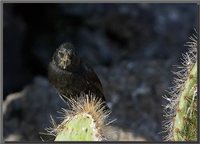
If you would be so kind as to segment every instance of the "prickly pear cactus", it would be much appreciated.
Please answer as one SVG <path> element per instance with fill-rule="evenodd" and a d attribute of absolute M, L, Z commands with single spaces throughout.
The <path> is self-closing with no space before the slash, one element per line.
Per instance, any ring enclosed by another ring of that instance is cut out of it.
<path fill-rule="evenodd" d="M 183 54 L 182 65 L 177 67 L 181 70 L 175 72 L 176 78 L 174 78 L 174 86 L 169 89 L 168 94 L 168 95 L 163 97 L 168 101 L 168 102 L 166 106 L 164 106 L 164 108 L 165 116 L 166 120 L 163 125 L 165 130 L 168 134 L 165 138 L 165 140 L 178 141 L 197 141 L 197 135 L 198 137 L 197 131 L 198 123 L 197 114 L 198 116 L 197 107 L 197 38 L 194 34 L 192 37 L 190 37 L 191 42 L 188 42 L 187 45 L 189 47 L 189 51 L 187 53 Z"/>
<path fill-rule="evenodd" d="M 58 125 L 57 125 L 53 119 L 51 119 L 51 122 L 54 128 L 46 129 L 50 135 L 54 135 L 55 136 L 55 140 L 53 141 L 101 141 L 106 140 L 106 138 L 103 131 L 104 127 L 109 123 L 104 122 L 108 119 L 107 118 L 110 113 L 109 111 L 105 111 L 102 101 L 97 99 L 94 95 L 86 95 L 84 94 L 83 96 L 75 100 L 76 99 L 68 99 L 70 110 L 62 109 L 62 114 L 64 115 L 64 119 L 62 123 Z"/>

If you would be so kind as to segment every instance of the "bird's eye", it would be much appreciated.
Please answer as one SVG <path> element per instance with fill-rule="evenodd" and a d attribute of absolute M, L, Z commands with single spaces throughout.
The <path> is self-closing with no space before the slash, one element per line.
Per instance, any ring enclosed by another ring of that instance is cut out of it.
<path fill-rule="evenodd" d="M 69 59 L 72 59 L 74 55 L 73 51 L 71 50 L 70 50 L 67 52 L 68 54 Z"/>
<path fill-rule="evenodd" d="M 62 58 L 64 57 L 64 53 L 60 51 L 59 50 L 58 55 L 61 59 Z"/>
<path fill-rule="evenodd" d="M 73 54 L 72 50 L 69 50 L 68 53 L 69 56 L 72 56 Z"/>

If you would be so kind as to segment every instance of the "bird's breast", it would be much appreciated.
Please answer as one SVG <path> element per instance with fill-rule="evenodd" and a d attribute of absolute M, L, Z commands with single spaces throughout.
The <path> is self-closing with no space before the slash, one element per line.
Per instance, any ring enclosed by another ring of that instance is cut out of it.
<path fill-rule="evenodd" d="M 60 93 L 70 93 L 68 92 L 74 93 L 78 93 L 87 89 L 88 89 L 90 83 L 83 77 L 78 73 L 74 72 L 71 72 L 66 70 L 62 70 L 54 65 L 55 64 L 50 64 L 49 69 L 49 79 L 50 81 Z"/>

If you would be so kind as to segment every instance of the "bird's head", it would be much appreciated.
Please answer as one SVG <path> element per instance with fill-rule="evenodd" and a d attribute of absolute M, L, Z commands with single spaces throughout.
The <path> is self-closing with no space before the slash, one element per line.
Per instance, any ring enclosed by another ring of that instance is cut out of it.
<path fill-rule="evenodd" d="M 53 62 L 60 68 L 64 70 L 73 65 L 77 63 L 77 59 L 78 61 L 79 59 L 76 54 L 75 49 L 72 44 L 68 43 L 65 43 L 61 45 L 55 52 L 53 56 Z"/>

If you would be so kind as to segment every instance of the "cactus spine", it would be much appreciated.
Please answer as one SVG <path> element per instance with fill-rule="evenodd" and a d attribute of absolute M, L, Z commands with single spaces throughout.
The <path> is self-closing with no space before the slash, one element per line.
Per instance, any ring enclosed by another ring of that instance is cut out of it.
<path fill-rule="evenodd" d="M 110 111 L 105 111 L 103 104 L 101 100 L 96 98 L 95 95 L 85 95 L 84 93 L 84 95 L 77 99 L 68 99 L 70 110 L 62 109 L 62 114 L 64 115 L 64 119 L 62 123 L 58 125 L 57 125 L 52 118 L 51 122 L 54 128 L 46 129 L 50 135 L 54 135 L 55 136 L 55 140 L 53 141 L 102 141 L 107 139 L 104 135 L 104 128 L 108 123 L 105 122 L 110 113 Z"/>
<path fill-rule="evenodd" d="M 177 77 L 174 80 L 174 86 L 169 89 L 168 93 L 169 97 L 168 96 L 164 96 L 164 97 L 168 102 L 168 103 L 164 108 L 164 109 L 166 120 L 164 123 L 164 128 L 168 134 L 166 138 L 165 136 L 165 140 L 178 141 L 197 141 L 197 126 L 198 121 L 197 116 L 197 65 L 197 38 L 194 34 L 192 37 L 190 37 L 191 42 L 188 42 L 189 50 L 186 54 L 183 54 L 183 59 L 182 66 L 177 67 L 181 70 L 175 73 Z"/>

